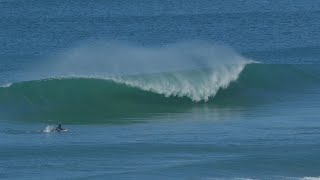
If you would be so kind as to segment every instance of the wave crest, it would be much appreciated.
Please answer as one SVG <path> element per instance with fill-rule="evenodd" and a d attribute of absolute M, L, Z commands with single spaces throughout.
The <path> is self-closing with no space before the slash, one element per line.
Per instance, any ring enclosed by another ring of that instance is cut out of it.
<path fill-rule="evenodd" d="M 248 62 L 243 62 L 238 64 L 226 64 L 220 65 L 214 68 L 215 69 L 187 72 L 181 72 L 160 74 L 145 76 L 122 77 L 112 78 L 115 82 L 124 84 L 133 87 L 139 88 L 146 91 L 150 91 L 156 93 L 164 95 L 167 97 L 173 96 L 182 97 L 187 97 L 196 102 L 203 101 L 208 101 L 210 97 L 214 97 L 219 89 L 224 89 L 228 87 L 230 83 L 236 80 L 239 76 Z"/>

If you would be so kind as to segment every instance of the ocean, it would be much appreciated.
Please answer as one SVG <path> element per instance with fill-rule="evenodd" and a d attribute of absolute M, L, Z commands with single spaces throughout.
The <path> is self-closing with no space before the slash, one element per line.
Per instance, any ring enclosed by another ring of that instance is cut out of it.
<path fill-rule="evenodd" d="M 0 179 L 176 179 L 261 180 L 265 179 L 304 180 L 316 180 L 320 178 L 320 1 L 310 0 L 301 1 L 295 0 L 270 1 L 256 0 L 204 0 L 200 1 L 188 0 L 135 0 L 82 1 L 70 0 L 0 0 Z M 59 124 L 68 129 L 65 133 L 51 131 Z"/>

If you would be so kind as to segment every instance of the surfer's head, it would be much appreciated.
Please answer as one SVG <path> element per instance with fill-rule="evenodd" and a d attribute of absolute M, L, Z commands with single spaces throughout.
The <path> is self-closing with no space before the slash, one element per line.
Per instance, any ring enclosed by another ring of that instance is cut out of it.
<path fill-rule="evenodd" d="M 61 130 L 62 126 L 61 123 L 60 125 L 59 123 L 58 128 L 60 128 Z"/>

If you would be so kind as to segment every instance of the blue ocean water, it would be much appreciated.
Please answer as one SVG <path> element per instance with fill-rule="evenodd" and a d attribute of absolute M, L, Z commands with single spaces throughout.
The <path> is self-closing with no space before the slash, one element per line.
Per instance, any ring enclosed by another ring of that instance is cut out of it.
<path fill-rule="evenodd" d="M 255 0 L 177 1 L 156 0 L 81 1 L 0 0 L 0 179 L 7 179 L 302 179 L 319 179 L 320 175 L 320 92 L 320 2 L 312 0 L 259 1 Z M 51 128 L 61 123 L 69 132 L 50 132 Z"/>

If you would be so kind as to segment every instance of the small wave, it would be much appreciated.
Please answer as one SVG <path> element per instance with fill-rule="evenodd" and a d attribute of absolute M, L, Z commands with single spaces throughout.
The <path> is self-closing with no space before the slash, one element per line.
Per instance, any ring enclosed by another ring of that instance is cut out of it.
<path fill-rule="evenodd" d="M 302 180 L 320 180 L 320 176 L 318 177 L 304 177 L 300 179 Z"/>
<path fill-rule="evenodd" d="M 0 85 L 0 88 L 7 88 L 11 86 L 13 84 L 11 83 L 5 83 L 7 84 Z"/>

